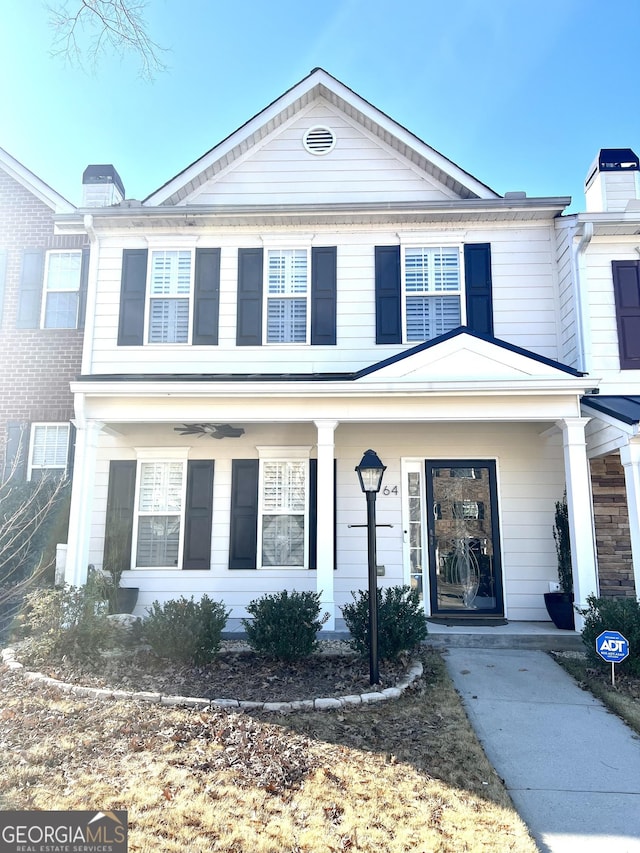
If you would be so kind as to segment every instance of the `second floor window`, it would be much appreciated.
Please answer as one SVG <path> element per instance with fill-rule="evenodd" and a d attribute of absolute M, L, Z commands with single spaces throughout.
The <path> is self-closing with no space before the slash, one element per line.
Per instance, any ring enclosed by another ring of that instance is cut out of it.
<path fill-rule="evenodd" d="M 407 341 L 425 341 L 447 333 L 461 324 L 461 286 L 459 252 L 456 247 L 430 248 L 407 248 L 404 255 L 405 331 Z"/>
<path fill-rule="evenodd" d="M 287 249 L 285 250 L 268 250 L 267 255 L 267 284 L 266 339 L 267 343 L 308 343 L 308 319 L 309 315 L 308 304 L 309 293 L 308 272 L 308 255 L 306 249 Z"/>
<path fill-rule="evenodd" d="M 81 275 L 82 251 L 52 251 L 47 253 L 46 262 L 44 298 L 42 322 L 42 328 L 77 328 L 79 294 Z"/>
<path fill-rule="evenodd" d="M 192 252 L 188 250 L 165 250 L 151 253 L 148 320 L 148 343 L 189 343 L 189 327 L 192 281 Z"/>

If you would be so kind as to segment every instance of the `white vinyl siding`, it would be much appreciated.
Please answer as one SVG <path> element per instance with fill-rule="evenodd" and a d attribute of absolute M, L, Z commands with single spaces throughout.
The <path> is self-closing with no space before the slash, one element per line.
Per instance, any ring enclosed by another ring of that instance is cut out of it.
<path fill-rule="evenodd" d="M 431 340 L 461 325 L 461 290 L 459 252 L 457 248 L 406 248 L 404 258 L 405 320 L 405 332 L 407 342 Z"/>
<path fill-rule="evenodd" d="M 152 251 L 150 269 L 148 343 L 188 343 L 190 335 L 189 324 L 192 281 L 192 252 L 188 250 Z"/>
<path fill-rule="evenodd" d="M 307 483 L 308 461 L 264 460 L 262 464 L 260 525 L 261 529 L 261 567 L 303 567 L 305 563 L 306 543 Z"/>
<path fill-rule="evenodd" d="M 308 269 L 308 253 L 306 249 L 280 249 L 267 251 L 267 284 L 266 339 L 267 343 L 307 343 L 308 339 L 309 296 Z"/>
<path fill-rule="evenodd" d="M 137 510 L 136 566 L 141 568 L 154 567 L 178 567 L 184 498 L 184 462 L 143 462 L 140 465 Z"/>
<path fill-rule="evenodd" d="M 40 475 L 50 472 L 65 472 L 67 465 L 69 441 L 69 424 L 62 424 L 51 423 L 47 424 L 33 424 L 30 443 L 29 478 L 30 480 L 37 471 Z"/>
<path fill-rule="evenodd" d="M 46 260 L 44 298 L 42 321 L 42 328 L 77 328 L 79 293 L 81 275 L 82 251 L 52 251 L 47 253 Z"/>

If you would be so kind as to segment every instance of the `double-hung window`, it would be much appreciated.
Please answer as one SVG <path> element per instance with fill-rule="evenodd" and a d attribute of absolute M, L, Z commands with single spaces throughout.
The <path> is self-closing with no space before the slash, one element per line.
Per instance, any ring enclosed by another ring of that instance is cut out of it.
<path fill-rule="evenodd" d="M 404 291 L 405 333 L 407 342 L 428 340 L 444 334 L 461 325 L 461 301 L 462 293 L 459 249 L 455 247 L 431 247 L 411 248 L 407 247 L 404 251 Z"/>
<path fill-rule="evenodd" d="M 191 250 L 153 250 L 151 254 L 150 271 L 148 319 L 148 343 L 188 343 L 190 339 L 190 306 L 192 299 L 193 265 L 193 254 Z"/>
<path fill-rule="evenodd" d="M 261 566 L 265 568 L 278 567 L 304 567 L 307 550 L 308 480 L 309 459 L 263 459 L 261 465 L 260 508 L 259 518 L 261 549 Z"/>
<path fill-rule="evenodd" d="M 43 328 L 77 328 L 79 295 L 81 277 L 82 251 L 49 251 L 46 258 L 44 297 L 41 323 Z"/>
<path fill-rule="evenodd" d="M 29 458 L 29 479 L 36 479 L 48 474 L 64 475 L 67 467 L 69 443 L 69 423 L 36 423 L 32 425 Z"/>
<path fill-rule="evenodd" d="M 267 305 L 266 318 L 266 343 L 307 343 L 309 339 L 309 297 L 310 291 L 308 253 L 307 249 L 267 249 L 266 296 Z"/>
<path fill-rule="evenodd" d="M 137 529 L 135 566 L 141 568 L 156 567 L 177 568 L 179 562 L 184 501 L 185 462 L 180 460 L 168 461 L 141 461 L 139 465 L 137 503 Z"/>

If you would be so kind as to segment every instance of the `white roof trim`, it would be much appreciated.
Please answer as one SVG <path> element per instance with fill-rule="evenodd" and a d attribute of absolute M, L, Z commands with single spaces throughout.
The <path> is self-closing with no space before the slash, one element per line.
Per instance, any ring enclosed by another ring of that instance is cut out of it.
<path fill-rule="evenodd" d="M 322 96 L 351 115 L 355 113 L 372 124 L 377 134 L 382 138 L 391 136 L 408 149 L 432 163 L 436 170 L 448 176 L 474 196 L 484 199 L 497 199 L 499 195 L 425 143 L 322 69 L 316 69 L 310 74 L 204 155 L 145 199 L 144 205 L 152 206 L 164 204 L 222 158 L 231 153 L 235 147 L 250 139 L 252 135 L 262 130 L 271 131 L 313 97 Z"/>
<path fill-rule="evenodd" d="M 73 213 L 76 209 L 73 205 L 3 149 L 0 147 L 0 167 L 41 201 L 57 213 Z"/>

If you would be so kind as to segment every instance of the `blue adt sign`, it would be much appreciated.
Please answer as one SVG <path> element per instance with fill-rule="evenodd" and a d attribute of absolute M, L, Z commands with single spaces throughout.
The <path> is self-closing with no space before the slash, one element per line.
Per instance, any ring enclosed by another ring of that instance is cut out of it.
<path fill-rule="evenodd" d="M 596 652 L 605 662 L 618 663 L 624 660 L 629 654 L 629 644 L 626 638 L 620 633 L 616 631 L 605 631 L 598 636 L 596 640 Z"/>

